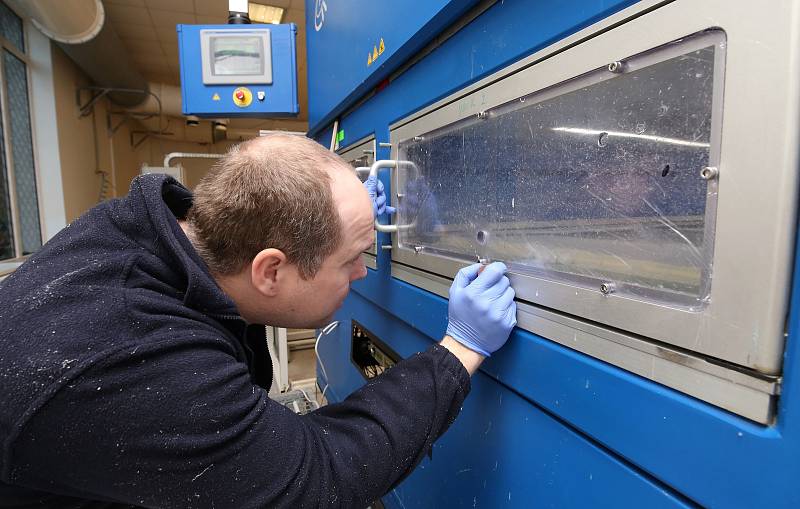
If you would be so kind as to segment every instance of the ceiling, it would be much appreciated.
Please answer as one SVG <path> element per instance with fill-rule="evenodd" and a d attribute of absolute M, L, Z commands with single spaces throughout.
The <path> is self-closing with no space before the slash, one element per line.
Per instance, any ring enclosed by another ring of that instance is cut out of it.
<path fill-rule="evenodd" d="M 227 24 L 228 0 L 103 0 L 109 22 L 128 49 L 134 63 L 143 76 L 149 81 L 180 85 L 177 35 L 175 25 L 180 24 Z M 306 69 L 304 0 L 251 0 L 251 3 L 261 3 L 285 8 L 282 23 L 294 22 L 298 28 L 297 42 L 298 90 L 301 113 L 296 119 L 288 120 L 239 119 L 231 122 L 235 127 L 250 129 L 273 129 L 306 130 L 297 121 L 307 122 L 307 86 Z"/>

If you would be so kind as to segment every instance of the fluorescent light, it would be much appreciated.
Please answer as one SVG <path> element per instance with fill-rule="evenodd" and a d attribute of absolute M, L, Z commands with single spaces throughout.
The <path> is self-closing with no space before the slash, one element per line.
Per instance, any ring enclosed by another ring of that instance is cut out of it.
<path fill-rule="evenodd" d="M 275 24 L 279 24 L 283 16 L 284 10 L 283 8 L 268 5 L 264 5 L 250 2 L 248 15 L 252 22 Z"/>
<path fill-rule="evenodd" d="M 604 134 L 610 137 L 632 138 L 646 140 L 661 143 L 702 148 L 706 148 L 711 147 L 709 143 L 691 141 L 665 137 L 652 135 L 637 134 L 625 132 L 599 130 L 568 127 L 556 127 L 551 130 L 556 131 L 578 134 L 593 135 L 597 136 Z"/>

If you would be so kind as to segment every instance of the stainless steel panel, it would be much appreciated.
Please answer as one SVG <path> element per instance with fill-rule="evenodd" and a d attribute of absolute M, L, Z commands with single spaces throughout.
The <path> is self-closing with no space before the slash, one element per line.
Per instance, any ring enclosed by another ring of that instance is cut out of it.
<path fill-rule="evenodd" d="M 711 363 L 700 357 L 654 344 L 620 332 L 614 331 L 527 304 L 518 303 L 518 325 L 572 349 L 582 352 L 674 389 L 762 424 L 773 423 L 776 402 L 780 384 L 780 378 L 761 378 Z M 392 264 L 392 276 L 447 298 L 450 280 L 399 264 Z"/>

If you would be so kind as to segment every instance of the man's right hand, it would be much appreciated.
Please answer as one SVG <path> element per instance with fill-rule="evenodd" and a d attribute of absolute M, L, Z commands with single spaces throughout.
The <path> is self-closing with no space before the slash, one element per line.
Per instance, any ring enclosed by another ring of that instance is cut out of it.
<path fill-rule="evenodd" d="M 476 264 L 463 268 L 458 272 L 450 289 L 449 296 L 448 325 L 446 334 L 469 349 L 482 355 L 488 356 L 505 344 L 511 331 L 516 324 L 516 305 L 514 301 L 515 293 L 505 273 L 507 269 L 504 263 L 496 262 L 489 265 L 481 272 L 482 264 Z"/>

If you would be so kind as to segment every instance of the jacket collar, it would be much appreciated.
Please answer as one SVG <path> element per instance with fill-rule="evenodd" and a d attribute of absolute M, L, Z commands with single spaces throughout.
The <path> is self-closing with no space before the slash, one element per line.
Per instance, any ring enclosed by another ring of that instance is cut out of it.
<path fill-rule="evenodd" d="M 192 193 L 171 176 L 158 174 L 146 174 L 134 179 L 128 199 L 142 202 L 152 224 L 152 232 L 155 237 L 153 245 L 157 255 L 169 263 L 173 264 L 173 270 L 185 276 L 187 280 L 184 302 L 186 306 L 216 318 L 229 317 L 240 317 L 235 304 L 222 290 L 213 278 L 208 267 L 196 251 L 178 223 L 178 219 L 183 219 L 192 205 L 193 198 Z"/>

